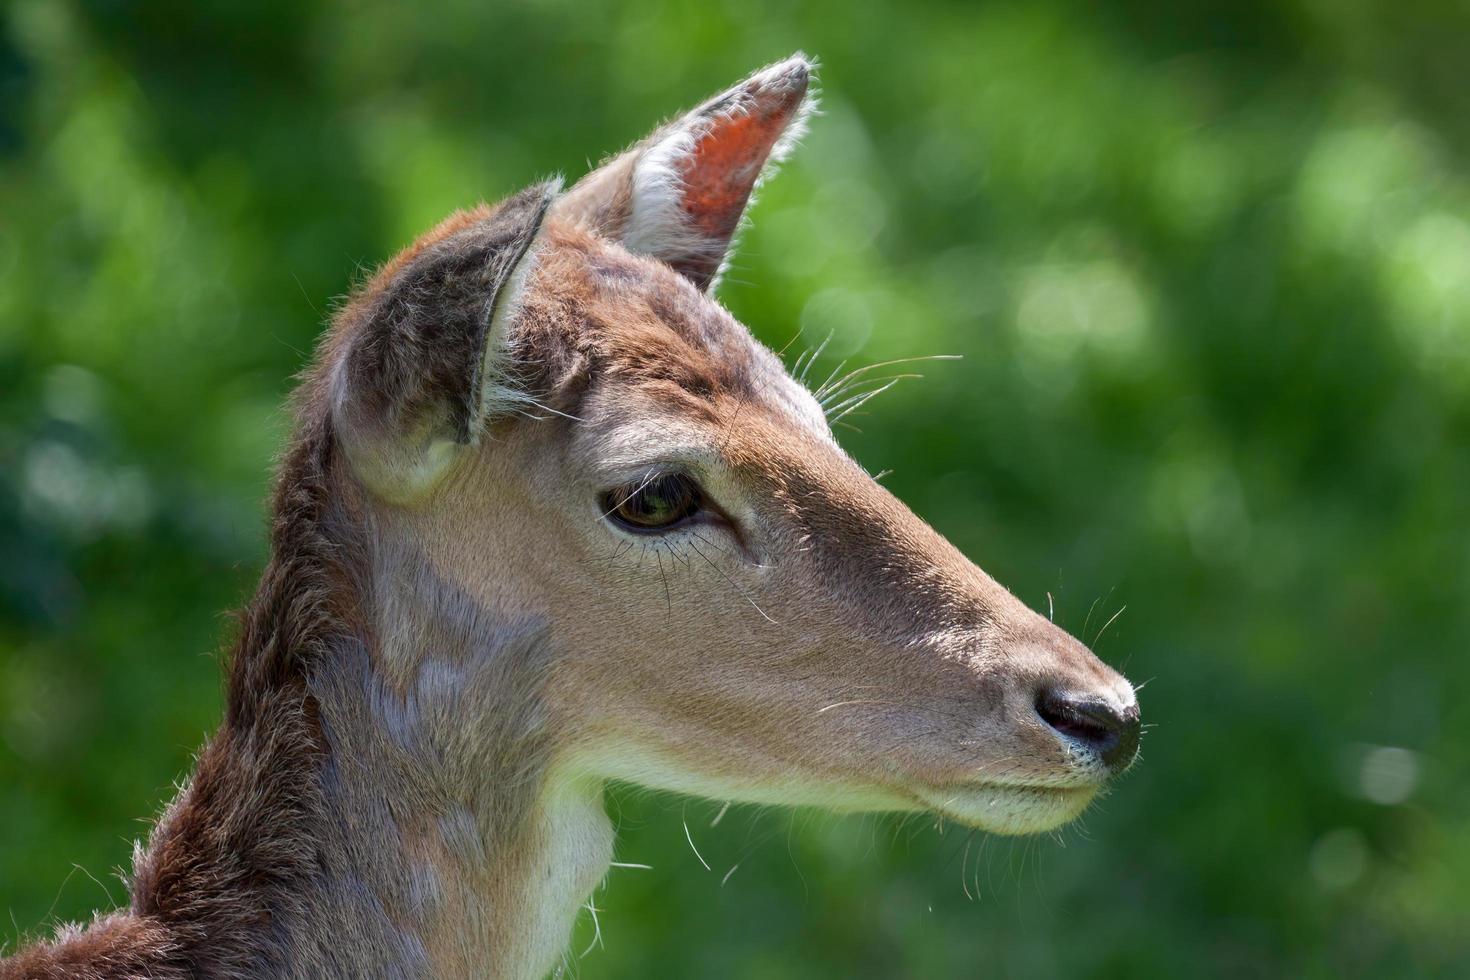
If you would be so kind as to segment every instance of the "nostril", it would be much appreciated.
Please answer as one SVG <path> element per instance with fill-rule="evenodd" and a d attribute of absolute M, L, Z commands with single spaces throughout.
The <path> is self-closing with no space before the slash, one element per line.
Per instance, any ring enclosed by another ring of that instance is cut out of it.
<path fill-rule="evenodd" d="M 1083 744 L 1095 751 L 1109 767 L 1117 771 L 1131 763 L 1137 751 L 1140 725 L 1137 705 L 1118 708 L 1108 699 L 1047 688 L 1040 692 L 1036 701 L 1036 712 L 1044 722 L 1060 734 Z"/>
<path fill-rule="evenodd" d="M 1070 737 L 1076 738 L 1100 748 L 1110 745 L 1117 735 L 1108 725 L 1087 716 L 1075 706 L 1063 701 L 1048 699 L 1038 705 L 1039 714 L 1052 728 Z"/>

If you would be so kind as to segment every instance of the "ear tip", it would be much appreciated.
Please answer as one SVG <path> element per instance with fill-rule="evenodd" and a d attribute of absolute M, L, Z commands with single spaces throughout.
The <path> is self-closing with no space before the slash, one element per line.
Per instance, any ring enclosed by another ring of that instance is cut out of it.
<path fill-rule="evenodd" d="M 808 56 L 805 52 L 798 50 L 790 56 L 759 71 L 749 80 L 750 87 L 763 90 L 774 90 L 793 95 L 805 93 L 818 66 L 816 60 Z"/>
<path fill-rule="evenodd" d="M 538 200 L 541 208 L 549 207 L 564 190 L 565 178 L 561 173 L 554 173 L 532 185 L 529 189 Z"/>

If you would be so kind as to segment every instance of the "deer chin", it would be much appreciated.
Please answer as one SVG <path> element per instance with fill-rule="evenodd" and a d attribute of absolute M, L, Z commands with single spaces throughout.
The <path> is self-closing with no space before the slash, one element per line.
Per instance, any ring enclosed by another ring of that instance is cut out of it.
<path fill-rule="evenodd" d="M 991 783 L 978 783 L 925 792 L 918 794 L 929 809 L 966 825 L 997 834 L 1018 835 L 1041 833 L 1058 828 L 1078 817 L 1098 795 L 1102 784 L 1071 787 Z"/>

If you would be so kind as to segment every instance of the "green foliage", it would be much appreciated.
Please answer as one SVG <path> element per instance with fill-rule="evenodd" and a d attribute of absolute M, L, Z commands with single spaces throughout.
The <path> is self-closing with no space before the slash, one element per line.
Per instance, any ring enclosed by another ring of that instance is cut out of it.
<path fill-rule="evenodd" d="M 1470 9 L 1457 2 L 1108 3 L 894 4 L 723 2 L 595 7 L 578 2 L 132 4 L 17 0 L 0 12 L 0 904 L 22 932 L 122 900 L 116 870 L 218 716 L 218 645 L 264 558 L 260 502 L 284 422 L 279 406 L 331 306 L 354 277 L 456 206 L 505 194 L 553 170 L 574 175 L 674 110 L 799 47 L 822 57 L 825 107 L 803 149 L 763 197 L 722 298 L 773 347 L 835 333 L 826 362 L 959 352 L 877 402 L 844 439 L 861 461 L 989 571 L 1088 641 L 1146 687 L 1144 761 L 1077 829 L 1027 843 L 987 839 L 927 822 L 733 810 L 622 791 L 614 796 L 623 862 L 597 897 L 603 946 L 579 962 L 585 977 L 1463 976 L 1469 973 L 1470 731 L 1470 92 L 1463 75 Z"/>

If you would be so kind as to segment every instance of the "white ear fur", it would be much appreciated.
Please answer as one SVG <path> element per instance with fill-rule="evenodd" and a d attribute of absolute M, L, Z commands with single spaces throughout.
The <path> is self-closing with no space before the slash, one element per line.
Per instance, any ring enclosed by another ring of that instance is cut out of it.
<path fill-rule="evenodd" d="M 683 163 L 692 157 L 699 140 L 708 126 L 708 120 L 697 120 L 692 114 L 675 123 L 672 131 L 642 153 L 635 163 L 632 175 L 630 214 L 623 236 L 623 245 L 631 251 L 667 259 L 709 257 L 718 261 L 726 244 L 712 240 L 692 227 L 682 207 L 684 192 Z"/>
<path fill-rule="evenodd" d="M 802 136 L 817 101 L 809 87 L 814 64 L 801 53 L 766 68 L 654 132 L 650 137 L 585 177 L 560 201 L 559 213 L 621 243 L 630 250 L 663 260 L 704 289 L 712 288 L 721 271 L 738 227 L 755 189 L 770 176 Z"/>
<path fill-rule="evenodd" d="M 520 386 L 512 371 L 511 328 L 522 308 L 527 284 L 533 273 L 537 255 L 538 237 L 529 242 L 492 302 L 486 339 L 479 365 L 477 387 L 479 398 L 478 410 L 470 431 L 471 444 L 476 444 L 489 419 L 512 412 L 523 406 L 535 404 L 536 398 Z"/>
<path fill-rule="evenodd" d="M 756 173 L 750 176 L 751 195 L 746 207 L 754 203 L 754 192 L 778 169 L 807 131 L 809 117 L 816 111 L 817 95 L 806 90 L 815 65 L 800 51 L 785 61 L 770 65 L 672 123 L 639 156 L 633 170 L 629 221 L 623 236 L 623 244 L 632 251 L 664 258 L 711 258 L 718 262 L 722 273 L 731 241 L 712 238 L 693 226 L 685 207 L 686 171 L 700 141 L 721 124 L 750 113 L 757 98 L 796 90 L 805 94 L 764 159 L 755 163 Z"/>

